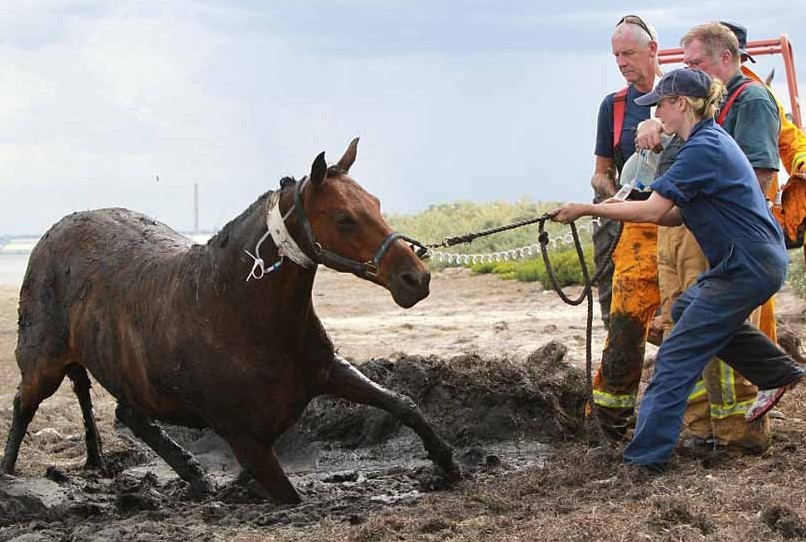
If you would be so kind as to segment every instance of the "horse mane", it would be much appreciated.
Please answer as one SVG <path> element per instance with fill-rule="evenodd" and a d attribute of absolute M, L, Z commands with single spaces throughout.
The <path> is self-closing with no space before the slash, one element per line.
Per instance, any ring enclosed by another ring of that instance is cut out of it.
<path fill-rule="evenodd" d="M 274 190 L 269 190 L 262 195 L 238 216 L 228 222 L 221 230 L 208 240 L 207 245 L 211 247 L 222 248 L 226 246 L 229 239 L 230 233 L 255 212 L 257 207 L 265 208 L 267 199 L 273 194 Z M 326 174 L 326 178 L 345 174 L 349 173 L 336 165 L 332 165 L 327 168 Z M 280 189 L 290 186 L 300 181 L 292 176 L 284 176 L 280 181 Z"/>
<path fill-rule="evenodd" d="M 269 190 L 263 194 L 245 210 L 239 215 L 227 223 L 221 230 L 208 240 L 207 246 L 219 248 L 224 248 L 227 244 L 231 233 L 245 221 L 255 213 L 258 208 L 265 209 L 268 198 L 273 194 L 274 190 Z"/>

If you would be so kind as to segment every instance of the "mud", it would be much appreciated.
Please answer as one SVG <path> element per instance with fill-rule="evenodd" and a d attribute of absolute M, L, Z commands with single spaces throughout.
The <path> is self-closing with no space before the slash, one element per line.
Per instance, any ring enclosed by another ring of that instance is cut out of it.
<path fill-rule="evenodd" d="M 39 476 L 3 477 L 0 484 L 0 540 L 12 540 L 23 534 L 36 534 L 38 540 L 149 540 L 204 539 L 227 531 L 281 525 L 302 529 L 326 520 L 358 525 L 367 521 L 368 515 L 385 508 L 411 505 L 431 493 L 450 489 L 449 484 L 427 459 L 418 436 L 384 411 L 322 396 L 310 404 L 301 421 L 278 442 L 276 448 L 288 475 L 303 496 L 304 504 L 294 507 L 279 507 L 240 469 L 227 445 L 212 432 L 169 427 L 170 435 L 197 457 L 217 484 L 214 496 L 197 502 L 171 469 L 121 427 L 116 430 L 127 446 L 108 457 L 107 473 L 51 466 Z M 563 360 L 567 349 L 555 340 L 530 354 L 522 364 L 467 355 L 447 360 L 435 357 L 403 356 L 395 361 L 375 359 L 358 366 L 361 371 L 379 383 L 413 398 L 438 432 L 454 445 L 466 479 L 487 477 L 544 463 L 552 443 L 578 434 L 585 393 L 583 373 Z M 54 431 L 41 431 L 33 437 L 43 446 L 57 445 L 61 436 Z M 81 439 L 71 438 L 60 441 L 62 446 L 84 447 Z M 425 530 L 440 530 L 434 523 Z"/>
<path fill-rule="evenodd" d="M 193 501 L 184 484 L 142 444 L 114 425 L 114 399 L 96 384 L 92 393 L 109 472 L 105 475 L 81 469 L 85 457 L 80 409 L 67 383 L 40 407 L 21 448 L 17 478 L 0 478 L 0 542 L 52 540 L 311 541 L 381 542 L 407 540 L 498 541 L 522 540 L 603 541 L 781 541 L 805 539 L 806 516 L 806 386 L 787 394 L 773 420 L 773 447 L 760 456 L 745 456 L 730 450 L 678 450 L 667 472 L 650 477 L 621 465 L 621 446 L 590 447 L 578 431 L 582 376 L 574 367 L 583 367 L 585 306 L 570 307 L 534 286 L 453 270 L 433 276 L 431 297 L 407 312 L 393 306 L 385 291 L 349 276 L 326 272 L 319 274 L 314 294 L 317 308 L 341 353 L 388 386 L 413 395 L 427 415 L 454 443 L 465 478 L 450 486 L 433 469 L 417 439 L 380 412 L 325 399 L 313 403 L 300 424 L 279 443 L 282 461 L 305 500 L 297 507 L 276 507 L 235 467 L 230 451 L 209 433 L 171 428 L 173 435 L 195 453 L 214 476 L 218 492 L 210 499 Z M 19 373 L 13 357 L 16 340 L 16 289 L 0 287 L 0 436 L 7 433 Z M 786 290 L 779 295 L 777 313 L 796 347 L 806 331 L 806 303 Z M 600 352 L 605 335 L 595 321 L 593 353 Z M 648 345 L 644 371 L 650 368 L 655 349 Z M 543 344 L 552 344 L 531 356 Z"/>

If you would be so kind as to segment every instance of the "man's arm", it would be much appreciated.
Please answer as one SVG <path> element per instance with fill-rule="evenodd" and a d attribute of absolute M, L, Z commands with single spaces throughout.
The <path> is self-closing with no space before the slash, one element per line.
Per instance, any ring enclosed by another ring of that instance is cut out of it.
<path fill-rule="evenodd" d="M 663 148 L 661 137 L 662 129 L 662 125 L 659 120 L 650 118 L 639 123 L 637 127 L 635 139 L 636 149 L 649 149 L 655 152 L 661 152 Z"/>
<path fill-rule="evenodd" d="M 606 157 L 595 155 L 595 170 L 591 180 L 591 184 L 598 199 L 603 200 L 611 197 L 617 192 L 616 183 L 616 171 L 614 159 L 610 157 Z"/>
<path fill-rule="evenodd" d="M 776 172 L 776 170 L 764 168 L 754 168 L 755 173 L 757 178 L 763 194 L 767 195 L 769 189 L 774 175 Z"/>
<path fill-rule="evenodd" d="M 779 132 L 781 124 L 777 105 L 768 90 L 759 85 L 751 85 L 746 87 L 726 118 L 724 125 L 747 157 L 756 174 L 757 179 L 764 195 L 769 196 L 768 191 L 780 163 L 779 152 Z"/>

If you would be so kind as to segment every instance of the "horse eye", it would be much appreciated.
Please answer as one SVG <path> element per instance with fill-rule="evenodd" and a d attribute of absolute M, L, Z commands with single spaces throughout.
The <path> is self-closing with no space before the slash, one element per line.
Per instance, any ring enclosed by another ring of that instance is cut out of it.
<path fill-rule="evenodd" d="M 351 227 L 357 225 L 357 221 L 353 217 L 348 214 L 344 212 L 336 212 L 333 218 L 336 223 L 339 227 Z"/>

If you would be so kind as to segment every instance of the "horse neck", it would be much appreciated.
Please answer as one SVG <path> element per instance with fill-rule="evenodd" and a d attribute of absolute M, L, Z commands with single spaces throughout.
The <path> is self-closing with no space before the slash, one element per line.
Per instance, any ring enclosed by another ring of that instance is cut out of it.
<path fill-rule="evenodd" d="M 267 205 L 271 192 L 267 192 L 211 239 L 205 248 L 206 257 L 220 291 L 226 291 L 233 301 L 241 304 L 255 315 L 270 316 L 274 312 L 286 321 L 299 321 L 299 312 L 306 313 L 312 311 L 311 292 L 316 269 L 303 269 L 286 258 L 277 270 L 267 274 L 261 279 L 246 280 L 254 260 L 245 251 L 256 255 L 258 244 L 267 231 L 266 219 Z M 266 268 L 280 260 L 277 249 L 270 236 L 267 236 L 260 245 L 259 251 Z M 291 193 L 283 195 L 281 209 L 288 209 L 291 199 Z"/>

